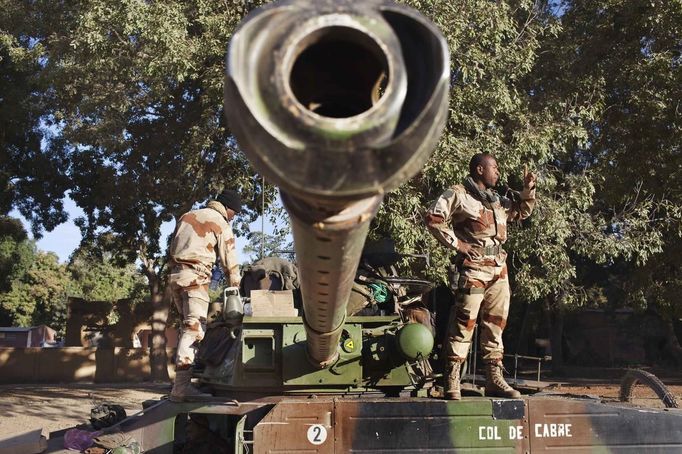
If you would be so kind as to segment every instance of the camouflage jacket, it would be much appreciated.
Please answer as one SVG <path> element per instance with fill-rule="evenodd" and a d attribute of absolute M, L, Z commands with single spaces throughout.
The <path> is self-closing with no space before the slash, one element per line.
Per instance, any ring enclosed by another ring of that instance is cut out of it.
<path fill-rule="evenodd" d="M 535 204 L 535 188 L 530 190 L 524 189 L 520 194 L 520 201 L 503 198 L 491 203 L 471 194 L 464 185 L 460 184 L 448 189 L 436 200 L 432 203 L 426 214 L 426 223 L 429 230 L 440 243 L 453 250 L 458 250 L 458 241 L 463 241 L 475 247 L 474 261 L 466 260 L 471 265 L 493 265 L 492 258 L 495 265 L 500 266 L 504 265 L 506 258 L 506 252 L 500 247 L 507 239 L 507 222 L 527 218 L 531 213 Z M 486 254 L 486 247 L 488 251 L 497 250 L 497 254 Z"/>
<path fill-rule="evenodd" d="M 178 286 L 187 288 L 196 286 L 207 285 L 210 279 L 212 269 L 217 257 L 224 272 L 228 278 L 230 286 L 239 286 L 240 276 L 235 247 L 235 238 L 232 230 L 227 220 L 227 212 L 223 205 L 216 201 L 210 201 L 205 208 L 188 212 L 181 216 L 177 223 L 170 249 L 170 254 L 175 266 L 173 272 L 172 279 Z"/>

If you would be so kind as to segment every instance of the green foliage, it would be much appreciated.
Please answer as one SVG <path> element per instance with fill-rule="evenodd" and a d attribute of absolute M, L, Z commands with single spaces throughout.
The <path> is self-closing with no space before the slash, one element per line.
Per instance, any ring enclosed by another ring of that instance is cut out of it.
<path fill-rule="evenodd" d="M 680 232 L 680 168 L 682 72 L 680 68 L 682 10 L 677 1 L 657 1 L 645 5 L 631 1 L 566 1 L 559 6 L 541 2 L 429 2 L 409 1 L 436 21 L 445 34 L 453 57 L 449 120 L 443 138 L 423 172 L 387 197 L 373 226 L 372 236 L 393 235 L 401 252 L 432 251 L 432 269 L 422 270 L 428 277 L 444 282 L 448 252 L 429 237 L 421 220 L 424 208 L 447 187 L 460 182 L 466 174 L 470 155 L 488 150 L 498 156 L 503 180 L 518 188 L 524 162 L 539 175 L 538 202 L 534 215 L 524 223 L 510 226 L 509 263 L 513 276 L 515 298 L 532 301 L 541 299 L 565 308 L 605 301 L 603 293 L 618 297 L 620 304 L 645 300 L 662 305 L 662 289 L 677 288 L 679 260 L 666 253 L 678 247 Z M 589 275 L 606 276 L 603 282 L 594 282 Z M 662 259 L 673 266 L 666 269 L 659 265 Z M 645 272 L 648 278 L 632 279 Z"/>
<path fill-rule="evenodd" d="M 41 324 L 45 324 L 58 330 L 63 329 L 66 318 L 66 300 L 73 288 L 65 265 L 59 264 L 57 256 L 53 253 L 36 252 L 30 265 L 23 274 L 12 280 L 9 291 L 0 293 L 0 316 L 4 322 L 14 326 L 33 326 Z"/>
<path fill-rule="evenodd" d="M 519 182 L 523 163 L 529 163 L 534 170 L 554 158 L 555 147 L 572 134 L 559 124 L 549 121 L 542 115 L 530 109 L 528 93 L 523 91 L 520 82 L 532 72 L 541 40 L 557 32 L 556 23 L 546 20 L 549 13 L 533 2 L 490 3 L 484 0 L 463 3 L 441 2 L 408 2 L 434 19 L 444 33 L 449 44 L 452 57 L 449 119 L 443 136 L 431 159 L 420 174 L 387 197 L 373 226 L 373 237 L 389 235 L 395 239 L 398 249 L 403 252 L 431 251 L 432 268 L 423 271 L 430 278 L 444 282 L 448 252 L 441 248 L 425 229 L 422 219 L 424 208 L 446 188 L 461 181 L 468 172 L 468 161 L 475 152 L 492 151 L 498 158 L 503 180 Z"/>
<path fill-rule="evenodd" d="M 50 93 L 49 84 L 43 73 L 42 60 L 45 48 L 32 37 L 36 25 L 33 19 L 27 12 L 25 3 L 8 0 L 0 0 L 0 214 L 6 214 L 14 208 L 18 209 L 31 223 L 34 236 L 39 237 L 43 227 L 50 230 L 67 219 L 61 200 L 68 184 L 63 171 L 67 168 L 63 141 L 54 137 L 43 122 L 43 118 L 50 113 L 46 103 Z"/>
<path fill-rule="evenodd" d="M 226 130 L 222 108 L 222 83 L 224 75 L 224 54 L 232 31 L 244 14 L 259 3 L 196 1 L 142 2 L 134 0 L 115 2 L 100 0 L 86 3 L 66 3 L 56 12 L 49 3 L 38 2 L 34 14 L 49 10 L 54 13 L 54 28 L 47 24 L 40 41 L 45 50 L 45 73 L 54 86 L 52 123 L 59 126 L 59 136 L 69 144 L 71 198 L 85 211 L 85 217 L 77 220 L 87 242 L 102 233 L 111 234 L 110 249 L 130 262 L 142 255 L 144 266 L 156 269 L 163 264 L 164 247 L 159 243 L 161 223 L 172 220 L 225 187 L 239 188 L 249 208 L 258 197 L 260 188 L 247 163 Z M 247 224 L 257 215 L 248 208 L 240 218 Z"/>
<path fill-rule="evenodd" d="M 245 234 L 249 242 L 243 247 L 243 252 L 249 256 L 248 261 L 252 263 L 264 257 L 273 256 L 278 256 L 286 258 L 292 262 L 296 258 L 294 253 L 284 252 L 294 250 L 294 246 L 291 240 L 291 227 L 284 208 L 280 202 L 267 197 L 260 202 L 265 205 L 265 210 L 263 226 L 267 226 L 271 228 L 272 233 L 264 233 L 260 231 L 249 232 Z"/>
<path fill-rule="evenodd" d="M 141 274 L 133 264 L 120 265 L 114 261 L 113 254 L 91 246 L 82 246 L 72 254 L 67 268 L 76 287 L 74 295 L 91 301 L 115 301 L 121 299 L 130 299 L 137 302 L 142 302 L 147 291 L 147 285 Z"/>
<path fill-rule="evenodd" d="M 576 1 L 564 3 L 559 33 L 544 43 L 532 76 L 526 83 L 535 87 L 533 107 L 550 113 L 553 106 L 565 105 L 570 110 L 553 112 L 554 121 L 570 121 L 583 130 L 563 153 L 556 156 L 563 178 L 556 178 L 563 184 L 571 175 L 583 175 L 592 187 L 593 195 L 585 199 L 589 203 L 561 216 L 572 223 L 573 237 L 566 247 L 572 266 L 579 262 L 584 269 L 604 270 L 609 280 L 598 284 L 618 297 L 620 303 L 637 303 L 631 296 L 646 294 L 661 286 L 667 287 L 674 267 L 662 273 L 648 273 L 649 279 L 634 286 L 636 275 L 648 269 L 662 270 L 655 264 L 668 259 L 668 253 L 680 240 L 680 166 L 679 145 L 682 141 L 682 120 L 679 109 L 682 90 L 679 35 L 682 30 L 682 9 L 677 1 L 657 1 L 644 4 L 631 1 Z M 553 293 L 557 299 L 576 297 L 586 284 L 584 279 L 565 283 L 575 291 Z M 557 187 L 552 193 L 574 191 L 573 186 Z M 551 215 L 537 216 L 532 223 L 541 222 Z M 661 304 L 653 297 L 645 297 L 650 304 Z M 541 279 L 544 275 L 536 270 L 530 273 Z"/>
<path fill-rule="evenodd" d="M 294 247 L 286 231 L 276 231 L 272 234 L 265 233 L 264 235 L 259 232 L 251 232 L 247 235 L 248 243 L 243 247 L 243 252 L 249 256 L 248 262 L 252 263 L 259 260 L 264 257 L 275 256 L 283 257 L 293 261 L 293 251 Z"/>
<path fill-rule="evenodd" d="M 112 254 L 104 252 L 95 245 L 81 246 L 72 256 L 69 265 L 59 263 L 58 258 L 54 253 L 45 253 L 36 249 L 34 241 L 26 239 L 26 233 L 17 219 L 2 217 L 0 221 L 0 324 L 14 326 L 32 326 L 40 324 L 46 324 L 61 332 L 65 327 L 66 315 L 66 305 L 68 296 L 78 296 L 88 300 L 96 300 L 113 301 L 126 298 L 136 301 L 142 301 L 146 292 L 146 283 L 133 264 L 119 266 L 112 258 Z"/>
<path fill-rule="evenodd" d="M 562 308 L 615 300 L 641 306 L 652 302 L 676 314 L 675 293 L 679 288 L 682 181 L 681 46 L 682 10 L 678 0 L 655 0 L 643 3 L 632 0 L 584 0 L 553 2 L 515 0 L 506 2 L 411 0 L 405 2 L 433 19 L 446 36 L 452 55 L 449 117 L 443 137 L 423 172 L 388 196 L 372 226 L 371 237 L 393 236 L 401 253 L 431 252 L 431 268 L 413 270 L 443 282 L 448 252 L 427 233 L 422 220 L 424 208 L 447 187 L 463 180 L 471 154 L 487 150 L 497 155 L 504 182 L 519 189 L 524 163 L 538 174 L 538 204 L 532 218 L 510 228 L 509 251 L 515 298 L 553 303 Z M 265 186 L 245 160 L 223 121 L 222 90 L 226 46 L 237 23 L 261 1 L 170 0 L 162 3 L 135 0 L 70 2 L 0 0 L 0 186 L 0 213 L 16 207 L 32 220 L 34 233 L 65 220 L 60 201 L 67 187 L 86 216 L 78 221 L 88 243 L 102 240 L 97 247 L 116 253 L 93 266 L 112 282 L 119 282 L 110 267 L 140 259 L 152 289 L 163 271 L 164 245 L 159 244 L 161 226 L 227 186 L 241 189 L 247 208 L 236 224 L 236 234 L 245 235 L 259 208 L 263 190 L 270 206 L 275 189 Z M 0 266 L 24 270 L 34 250 L 17 240 L 0 243 Z M 96 285 L 86 266 L 74 259 L 74 271 L 95 295 L 107 294 L 113 289 Z M 28 272 L 17 271 L 4 285 L 29 285 Z M 247 254 L 259 252 L 259 238 L 253 234 Z M 19 317 L 31 313 L 30 307 L 12 303 Z M 280 248 L 282 236 L 275 232 L 268 248 Z"/>
<path fill-rule="evenodd" d="M 32 261 L 35 254 L 35 247 L 33 243 L 28 241 L 26 232 L 18 219 L 11 218 L 6 216 L 0 216 L 0 292 L 5 292 L 9 290 L 13 281 L 26 272 Z"/>

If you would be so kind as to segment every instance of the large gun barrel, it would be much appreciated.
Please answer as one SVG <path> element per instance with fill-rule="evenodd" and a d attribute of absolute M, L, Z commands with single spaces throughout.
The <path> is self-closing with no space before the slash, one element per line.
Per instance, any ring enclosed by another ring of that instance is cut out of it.
<path fill-rule="evenodd" d="M 234 33 L 227 56 L 225 104 L 229 125 L 243 151 L 261 174 L 281 189 L 283 203 L 290 215 L 301 284 L 308 356 L 322 368 L 335 361 L 351 288 L 371 219 L 376 213 L 385 192 L 395 188 L 420 170 L 434 148 L 446 121 L 449 83 L 449 57 L 447 45 L 437 28 L 413 9 L 383 0 L 353 1 L 290 0 L 274 3 L 251 14 Z"/>

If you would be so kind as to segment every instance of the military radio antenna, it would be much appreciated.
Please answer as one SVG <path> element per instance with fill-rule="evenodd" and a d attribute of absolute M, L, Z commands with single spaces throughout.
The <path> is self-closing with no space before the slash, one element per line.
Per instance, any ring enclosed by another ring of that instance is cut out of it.
<path fill-rule="evenodd" d="M 260 257 L 261 261 L 264 257 L 264 230 L 265 208 L 265 179 L 266 178 L 262 177 L 262 181 L 261 214 L 261 236 Z"/>

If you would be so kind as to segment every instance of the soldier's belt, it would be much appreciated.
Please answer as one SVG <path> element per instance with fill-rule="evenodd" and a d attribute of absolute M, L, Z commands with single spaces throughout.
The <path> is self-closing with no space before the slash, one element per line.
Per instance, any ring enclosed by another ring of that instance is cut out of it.
<path fill-rule="evenodd" d="M 495 256 L 497 255 L 502 251 L 502 247 L 499 245 L 495 245 L 491 246 L 487 246 L 480 248 L 476 250 L 481 254 L 485 256 Z"/>
<path fill-rule="evenodd" d="M 203 265 L 198 263 L 196 264 L 191 264 L 173 261 L 173 266 L 176 270 L 189 269 L 201 274 L 205 275 L 210 277 L 211 273 L 211 269 L 210 269 Z"/>
<path fill-rule="evenodd" d="M 458 292 L 464 295 L 484 294 L 485 292 L 485 288 L 471 287 L 469 288 L 458 288 Z"/>

